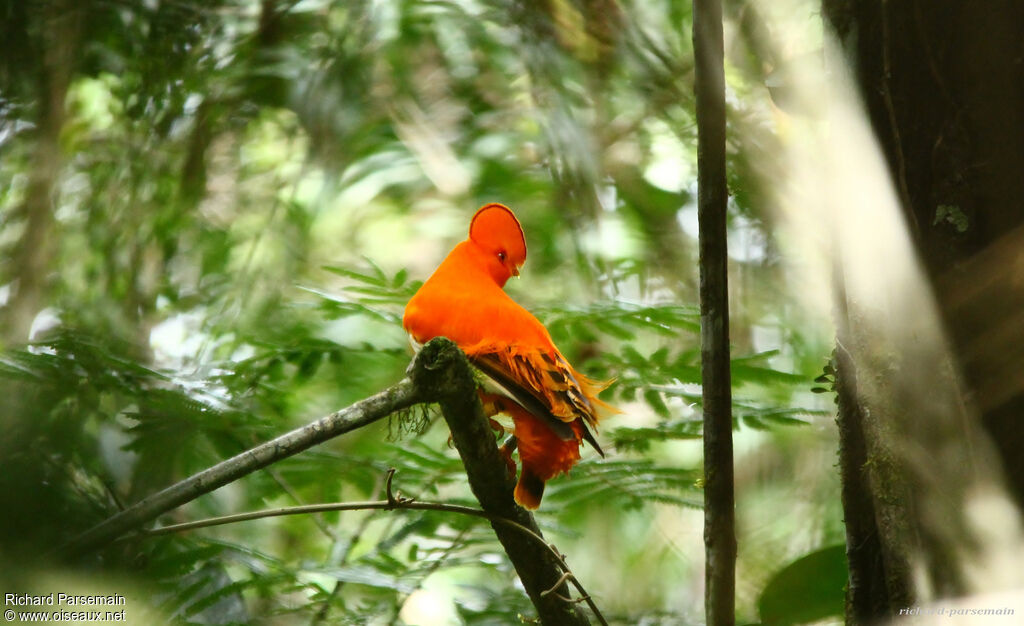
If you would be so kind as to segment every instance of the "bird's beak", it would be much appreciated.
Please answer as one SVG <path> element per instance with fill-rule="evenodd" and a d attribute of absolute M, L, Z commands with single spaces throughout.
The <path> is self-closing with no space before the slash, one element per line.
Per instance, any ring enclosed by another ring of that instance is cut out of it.
<path fill-rule="evenodd" d="M 513 266 L 512 270 L 512 274 L 515 278 L 520 276 L 520 270 L 519 266 Z"/>

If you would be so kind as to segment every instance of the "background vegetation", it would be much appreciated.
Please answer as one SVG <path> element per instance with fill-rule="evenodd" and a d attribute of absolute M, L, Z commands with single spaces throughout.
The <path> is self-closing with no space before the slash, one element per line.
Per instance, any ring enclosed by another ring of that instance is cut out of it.
<path fill-rule="evenodd" d="M 695 166 L 689 2 L 552 2 L 248 0 L 122 2 L 115 0 L 3 1 L 0 6 L 5 51 L 0 64 L 0 313 L 2 317 L 0 483 L 8 510 L 0 519 L 0 555 L 4 590 L 48 592 L 60 583 L 129 594 L 128 615 L 197 623 L 513 623 L 533 612 L 491 530 L 476 520 L 431 512 L 362 512 L 269 519 L 160 538 L 134 537 L 72 564 L 49 550 L 129 503 L 228 456 L 374 393 L 400 378 L 411 357 L 399 322 L 404 303 L 466 229 L 474 208 L 491 200 L 511 205 L 523 222 L 530 251 L 523 278 L 508 286 L 512 296 L 539 315 L 576 367 L 596 378 L 617 378 L 605 398 L 623 410 L 601 428 L 609 458 L 588 455 L 569 477 L 551 483 L 537 520 L 609 617 L 625 625 L 699 622 L 703 579 L 700 511 L 700 403 L 694 194 Z M 807 572 L 844 571 L 842 550 L 819 553 L 790 590 L 774 574 L 790 561 L 843 541 L 831 412 L 828 384 L 814 382 L 831 358 L 830 330 L 787 295 L 792 278 L 765 223 L 771 155 L 788 123 L 764 85 L 774 61 L 755 35 L 762 21 L 745 6 L 727 3 L 733 21 L 727 36 L 730 125 L 743 140 L 730 145 L 733 331 L 739 534 L 738 614 L 743 622 L 802 608 L 813 618 L 842 612 L 842 586 L 806 595 Z M 165 516 L 167 523 L 286 504 L 380 499 L 385 470 L 395 467 L 397 488 L 420 499 L 473 504 L 442 419 L 432 410 L 363 429 L 248 477 Z M 822 26 L 813 8 L 798 8 L 788 53 L 798 55 L 820 47 Z"/>

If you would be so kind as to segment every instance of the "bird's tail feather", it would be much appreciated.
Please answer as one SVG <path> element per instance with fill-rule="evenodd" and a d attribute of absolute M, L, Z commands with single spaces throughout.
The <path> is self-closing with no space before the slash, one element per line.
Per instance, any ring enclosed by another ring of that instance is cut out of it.
<path fill-rule="evenodd" d="M 535 510 L 539 508 L 545 487 L 545 481 L 531 470 L 530 466 L 524 465 L 521 472 L 514 491 L 514 497 L 516 502 L 521 506 L 529 510 Z"/>

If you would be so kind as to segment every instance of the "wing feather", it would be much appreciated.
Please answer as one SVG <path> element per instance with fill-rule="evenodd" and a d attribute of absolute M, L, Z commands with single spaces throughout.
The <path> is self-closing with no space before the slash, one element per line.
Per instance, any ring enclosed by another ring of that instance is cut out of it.
<path fill-rule="evenodd" d="M 582 423 L 583 439 L 589 443 L 603 456 L 603 451 L 589 429 L 597 424 L 595 407 L 573 369 L 557 351 L 550 355 L 540 351 L 518 352 L 512 349 L 471 354 L 470 361 L 482 372 L 498 385 L 502 391 L 528 411 L 541 419 L 563 440 L 568 441 L 578 437 L 569 423 L 579 419 Z"/>

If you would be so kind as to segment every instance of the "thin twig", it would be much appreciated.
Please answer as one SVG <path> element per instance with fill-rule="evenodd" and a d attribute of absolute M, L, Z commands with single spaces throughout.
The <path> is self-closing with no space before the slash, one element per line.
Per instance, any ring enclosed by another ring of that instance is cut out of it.
<path fill-rule="evenodd" d="M 227 515 L 141 530 L 139 534 L 147 536 L 156 536 L 265 518 L 339 511 L 370 510 L 419 510 L 452 513 L 483 519 L 513 528 L 526 535 L 549 551 L 563 569 L 563 574 L 555 586 L 543 592 L 545 596 L 553 593 L 568 581 L 580 592 L 580 598 L 575 600 L 556 594 L 568 603 L 586 602 L 600 623 L 607 626 L 607 622 L 589 594 L 571 570 L 558 550 L 534 531 L 519 523 L 472 507 L 436 502 L 418 502 L 411 498 L 395 494 L 391 487 L 396 470 L 390 467 L 385 478 L 386 500 L 339 503 L 326 503 L 275 508 Z"/>
<path fill-rule="evenodd" d="M 513 497 L 514 481 L 503 468 L 507 465 L 500 452 L 479 400 L 473 374 L 466 356 L 450 341 L 439 338 L 427 343 L 416 358 L 424 367 L 412 370 L 413 381 L 425 388 L 436 390 L 438 401 L 465 469 L 470 488 L 484 512 L 504 521 L 492 520 L 491 525 L 514 567 L 543 624 L 551 626 L 583 626 L 589 623 L 587 615 L 574 604 L 564 602 L 553 595 L 542 596 L 541 592 L 551 587 L 568 568 L 560 555 L 552 553 L 550 546 L 538 544 L 534 538 L 514 529 L 507 522 L 513 520 L 541 538 L 541 532 L 530 512 L 515 504 Z"/>
<path fill-rule="evenodd" d="M 421 400 L 421 389 L 407 378 L 378 394 L 232 457 L 148 497 L 91 528 L 60 548 L 59 553 L 73 557 L 97 549 L 166 512 L 266 466 L 298 453 L 333 437 L 366 425 L 387 416 L 394 411 L 409 406 Z"/>
<path fill-rule="evenodd" d="M 557 589 L 563 585 L 566 581 L 572 577 L 571 573 L 567 571 L 563 574 L 552 588 L 542 591 L 541 594 L 542 596 L 546 596 L 552 593 L 555 593 Z"/>
<path fill-rule="evenodd" d="M 393 494 L 388 480 L 388 501 L 362 504 L 356 508 L 389 510 L 400 508 L 456 512 L 488 519 L 544 624 L 564 626 L 589 624 L 585 614 L 577 609 L 574 602 L 563 602 L 558 594 L 540 595 L 543 590 L 550 588 L 568 568 L 562 555 L 544 541 L 532 515 L 513 502 L 513 480 L 502 469 L 505 462 L 498 450 L 479 401 L 472 370 L 463 352 L 451 341 L 439 336 L 426 344 L 407 370 L 408 377 L 374 396 L 234 456 L 150 496 L 107 519 L 52 551 L 74 560 L 140 528 L 165 513 L 244 476 L 325 441 L 422 402 L 437 401 L 450 428 L 473 493 L 482 506 L 483 511 L 450 505 L 424 506 Z M 151 532 L 156 533 L 278 515 L 352 509 L 351 505 L 311 505 L 231 516 L 197 525 L 178 525 Z M 579 589 L 602 624 L 607 624 L 592 600 Z"/>

